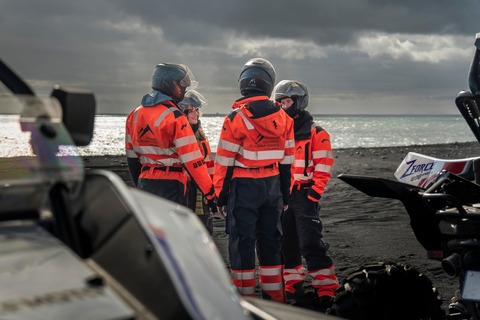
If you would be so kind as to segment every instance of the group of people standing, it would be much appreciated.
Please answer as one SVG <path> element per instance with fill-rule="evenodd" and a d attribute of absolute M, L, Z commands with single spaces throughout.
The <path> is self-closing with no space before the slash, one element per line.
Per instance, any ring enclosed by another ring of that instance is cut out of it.
<path fill-rule="evenodd" d="M 329 134 L 314 122 L 308 110 L 308 89 L 304 84 L 293 80 L 283 80 L 275 86 L 276 74 L 273 66 L 267 59 L 255 58 L 248 61 L 241 70 L 238 82 L 242 97 L 234 102 L 232 110 L 223 120 L 215 162 L 199 119 L 200 108 L 206 104 L 205 98 L 194 89 L 197 83 L 189 68 L 184 65 L 163 63 L 156 66 L 152 78 L 152 92 L 143 97 L 141 105 L 130 113 L 126 121 L 126 150 L 128 165 L 136 187 L 189 207 L 196 213 L 211 234 L 213 229 L 210 211 L 226 216 L 226 232 L 229 236 L 229 257 L 233 283 L 242 295 L 255 296 L 255 251 L 259 261 L 259 279 L 263 298 L 284 303 L 290 298 L 299 302 L 307 298 L 304 289 L 305 272 L 302 261 L 303 256 L 307 266 L 307 273 L 311 276 L 314 292 L 309 299 L 322 308 L 328 305 L 339 286 L 332 259 L 327 255 L 328 245 L 322 241 L 322 223 L 319 216 L 319 201 L 331 176 L 333 158 Z"/>

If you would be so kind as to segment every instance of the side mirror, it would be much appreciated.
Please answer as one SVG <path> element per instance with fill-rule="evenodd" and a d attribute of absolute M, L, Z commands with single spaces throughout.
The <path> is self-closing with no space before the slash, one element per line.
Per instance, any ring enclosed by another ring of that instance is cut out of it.
<path fill-rule="evenodd" d="M 62 120 L 73 140 L 77 146 L 85 146 L 89 144 L 93 136 L 94 123 L 96 108 L 96 103 L 94 95 L 92 92 L 83 90 L 62 88 L 58 86 L 54 86 L 51 96 L 57 98 L 61 105 L 63 111 Z"/>

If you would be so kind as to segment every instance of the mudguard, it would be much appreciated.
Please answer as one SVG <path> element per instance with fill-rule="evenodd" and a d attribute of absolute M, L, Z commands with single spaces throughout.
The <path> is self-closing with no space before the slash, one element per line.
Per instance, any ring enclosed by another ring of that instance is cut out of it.
<path fill-rule="evenodd" d="M 343 174 L 341 174 L 337 177 L 341 180 L 347 183 L 357 189 L 370 196 L 375 197 L 391 198 L 393 199 L 402 200 L 407 192 L 409 193 L 414 191 L 419 192 L 424 190 L 423 188 L 414 186 L 404 183 L 386 179 L 374 177 L 366 176 Z"/>
<path fill-rule="evenodd" d="M 337 177 L 343 181 L 362 192 L 370 196 L 396 199 L 402 202 L 410 217 L 410 224 L 416 237 L 419 242 L 428 252 L 429 257 L 434 258 L 442 258 L 445 247 L 445 236 L 442 235 L 439 228 L 439 219 L 435 214 L 435 210 L 425 203 L 422 196 L 425 189 L 404 183 L 386 179 L 373 177 L 354 175 L 342 174 Z"/>

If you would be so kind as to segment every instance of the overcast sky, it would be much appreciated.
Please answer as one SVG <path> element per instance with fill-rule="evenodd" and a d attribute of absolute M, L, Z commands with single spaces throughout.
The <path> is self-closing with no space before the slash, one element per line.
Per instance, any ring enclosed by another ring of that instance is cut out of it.
<path fill-rule="evenodd" d="M 310 112 L 314 114 L 459 114 L 453 101 L 459 91 L 468 89 L 467 75 L 474 51 L 475 34 L 480 31 L 480 0 L 409 0 L 405 1 L 375 0 L 210 0 L 206 1 L 180 0 L 171 1 L 159 0 L 86 0 L 78 1 L 56 0 L 0 0 L 0 57 L 26 79 L 38 94 L 49 94 L 54 84 L 93 90 L 97 100 L 97 113 L 127 113 L 139 105 L 142 96 L 150 91 L 151 77 L 155 65 L 163 62 L 184 63 L 191 69 L 200 84 L 197 88 L 209 102 L 203 113 L 228 113 L 234 101 L 240 97 L 237 80 L 243 64 L 251 58 L 262 57 L 271 61 L 277 72 L 277 80 L 292 79 L 306 83 L 310 92 Z"/>

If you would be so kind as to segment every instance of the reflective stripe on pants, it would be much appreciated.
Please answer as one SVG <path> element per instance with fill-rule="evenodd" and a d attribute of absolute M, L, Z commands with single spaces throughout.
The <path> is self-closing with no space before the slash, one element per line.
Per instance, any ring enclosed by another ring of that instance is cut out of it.
<path fill-rule="evenodd" d="M 303 295 L 304 291 L 303 289 L 303 285 L 305 277 L 305 271 L 302 265 L 299 265 L 294 268 L 290 269 L 284 269 L 283 273 L 284 277 L 285 285 L 285 290 L 288 296 L 290 294 L 293 296 L 290 298 L 297 298 Z"/>
<path fill-rule="evenodd" d="M 251 270 L 231 270 L 232 280 L 234 285 L 238 290 L 241 295 L 250 296 L 255 297 L 255 287 L 256 283 L 255 274 L 255 269 Z"/>
<path fill-rule="evenodd" d="M 283 277 L 283 266 L 259 266 L 259 280 L 261 285 L 262 291 L 262 298 L 274 301 L 284 303 L 286 302 Z"/>
<path fill-rule="evenodd" d="M 329 296 L 333 297 L 337 288 L 339 287 L 339 283 L 337 278 L 335 274 L 335 269 L 333 265 L 330 268 L 320 269 L 312 271 L 308 271 L 308 273 L 312 278 L 312 285 L 316 292 L 318 296 Z"/>

